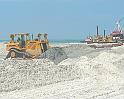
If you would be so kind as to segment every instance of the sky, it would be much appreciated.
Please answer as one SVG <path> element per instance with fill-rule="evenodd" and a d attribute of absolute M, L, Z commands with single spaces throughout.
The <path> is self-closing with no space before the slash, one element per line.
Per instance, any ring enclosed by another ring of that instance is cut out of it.
<path fill-rule="evenodd" d="M 0 39 L 5 40 L 9 39 L 9 34 L 12 33 L 22 33 L 20 32 L 29 33 L 35 33 L 33 34 L 40 33 L 47 33 L 50 40 L 81 40 L 85 38 L 90 34 L 91 35 L 95 35 L 96 31 L 96 26 L 99 25 L 99 33 L 103 35 L 103 30 L 105 29 L 108 34 L 113 30 L 115 26 L 115 22 L 121 18 L 124 17 L 124 0 L 0 0 Z M 123 27 L 124 25 L 124 20 L 120 23 Z"/>

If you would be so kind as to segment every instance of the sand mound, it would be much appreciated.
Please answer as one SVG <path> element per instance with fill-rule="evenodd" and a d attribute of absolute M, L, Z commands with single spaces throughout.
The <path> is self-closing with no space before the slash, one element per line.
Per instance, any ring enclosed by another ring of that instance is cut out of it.
<path fill-rule="evenodd" d="M 123 84 L 124 82 L 124 80 L 120 73 L 120 71 L 118 67 L 118 65 L 115 65 L 116 62 L 116 64 L 121 60 L 124 60 L 124 55 L 120 56 L 119 54 L 112 53 L 104 51 L 101 51 L 99 55 L 94 58 L 89 58 L 85 56 L 83 56 L 76 58 L 69 58 L 65 60 L 58 64 L 61 65 L 73 65 L 79 68 L 80 68 L 80 69 L 79 73 L 80 71 L 82 75 L 82 78 L 86 79 L 87 77 L 92 78 L 99 83 L 104 85 L 107 84 L 112 85 L 119 84 Z"/>
<path fill-rule="evenodd" d="M 4 44 L 0 44 L 0 59 L 1 59 L 5 58 L 7 54 L 6 49 L 6 45 Z"/>
<path fill-rule="evenodd" d="M 22 89 L 33 87 L 42 86 L 58 82 L 62 81 L 75 79 L 80 77 L 80 72 L 79 74 L 78 70 L 79 72 L 78 67 L 76 67 L 71 65 L 65 66 L 67 65 L 56 65 L 52 62 L 48 60 L 42 59 L 43 60 L 39 59 L 40 60 L 24 60 L 26 61 L 20 60 L 6 60 L 1 62 L 0 67 L 0 92 L 7 91 L 17 90 Z"/>
<path fill-rule="evenodd" d="M 68 57 L 71 58 L 75 58 L 83 56 L 92 57 L 96 57 L 99 53 L 101 51 L 105 49 L 96 49 L 92 48 L 85 44 L 74 44 L 64 47 L 63 48 L 63 49 Z"/>
<path fill-rule="evenodd" d="M 52 61 L 56 64 L 57 64 L 66 59 L 67 57 L 66 53 L 65 52 L 62 48 L 56 47 L 52 48 L 51 48 L 44 52 L 40 57 L 41 58 L 45 58 L 46 60 L 46 58 L 51 60 Z"/>

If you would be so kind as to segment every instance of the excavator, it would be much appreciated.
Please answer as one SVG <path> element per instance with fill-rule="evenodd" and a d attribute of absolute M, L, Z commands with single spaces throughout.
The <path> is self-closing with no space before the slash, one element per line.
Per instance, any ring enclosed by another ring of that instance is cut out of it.
<path fill-rule="evenodd" d="M 47 36 L 47 34 L 43 34 L 39 33 L 37 34 L 37 38 L 34 39 L 33 34 L 32 35 L 29 33 L 19 33 L 15 34 L 10 34 L 10 36 L 11 40 L 7 43 L 6 48 L 7 51 L 9 51 L 6 57 L 6 59 L 9 58 L 38 58 L 39 56 L 40 55 L 46 51 L 50 46 L 49 47 L 49 42 Z"/>

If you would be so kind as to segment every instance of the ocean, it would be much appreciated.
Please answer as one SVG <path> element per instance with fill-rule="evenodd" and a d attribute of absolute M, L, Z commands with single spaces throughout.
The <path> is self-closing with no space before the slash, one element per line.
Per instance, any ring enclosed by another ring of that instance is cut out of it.
<path fill-rule="evenodd" d="M 67 43 L 80 43 L 81 40 L 49 40 L 49 43 L 54 44 Z M 2 42 L 6 43 L 10 41 L 8 40 L 0 40 L 1 44 Z"/>

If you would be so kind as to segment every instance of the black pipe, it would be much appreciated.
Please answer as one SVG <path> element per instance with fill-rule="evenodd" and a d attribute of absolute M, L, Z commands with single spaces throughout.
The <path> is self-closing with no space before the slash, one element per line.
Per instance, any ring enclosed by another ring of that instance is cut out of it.
<path fill-rule="evenodd" d="M 99 35 L 99 31 L 98 26 L 97 24 L 97 37 Z"/>
<path fill-rule="evenodd" d="M 33 33 L 32 35 L 32 41 L 33 39 Z"/>
<path fill-rule="evenodd" d="M 105 31 L 104 29 L 104 38 L 106 36 Z"/>

